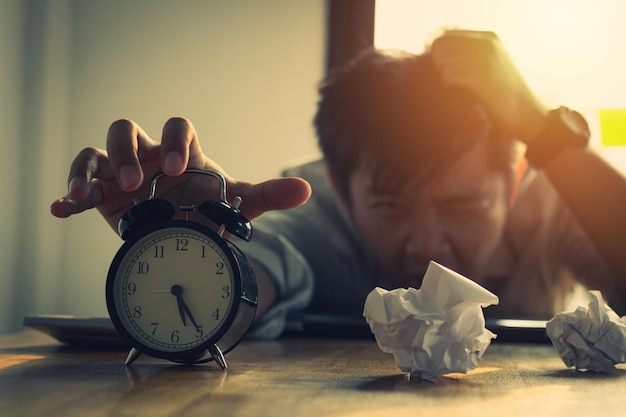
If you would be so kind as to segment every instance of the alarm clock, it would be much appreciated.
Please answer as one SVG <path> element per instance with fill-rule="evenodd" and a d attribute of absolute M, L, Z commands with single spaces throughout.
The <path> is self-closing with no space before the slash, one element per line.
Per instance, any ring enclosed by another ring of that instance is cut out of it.
<path fill-rule="evenodd" d="M 220 187 L 220 200 L 206 200 L 197 207 L 193 205 L 180 205 L 177 210 L 185 213 L 185 219 L 174 219 L 177 209 L 165 199 L 156 198 L 158 180 L 166 174 L 160 173 L 153 178 L 148 199 L 142 202 L 135 198 L 135 205 L 119 220 L 118 231 L 124 242 L 112 261 L 106 280 L 106 303 L 113 325 L 132 348 L 125 362 L 128 367 L 143 353 L 154 357 L 185 364 L 198 364 L 214 360 L 223 370 L 227 367 L 224 355 L 234 348 L 245 335 L 253 322 L 257 304 L 257 287 L 253 270 L 245 255 L 223 234 L 227 232 L 249 241 L 252 235 L 251 223 L 237 210 L 242 198 L 235 197 L 231 205 L 226 198 L 226 182 L 220 172 L 190 169 L 185 174 L 208 175 L 218 180 Z M 203 224 L 188 220 L 191 211 L 197 211 L 215 223 L 215 231 Z"/>

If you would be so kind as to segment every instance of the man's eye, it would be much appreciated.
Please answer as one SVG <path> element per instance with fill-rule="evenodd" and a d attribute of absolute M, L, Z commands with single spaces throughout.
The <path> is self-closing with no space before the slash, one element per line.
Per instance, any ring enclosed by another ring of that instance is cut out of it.
<path fill-rule="evenodd" d="M 389 211 L 402 209 L 404 207 L 404 203 L 400 201 L 394 200 L 376 200 L 371 203 L 370 206 L 372 209 L 379 210 Z"/>
<path fill-rule="evenodd" d="M 479 197 L 458 197 L 447 200 L 443 202 L 441 206 L 444 210 L 457 212 L 482 210 L 486 209 L 489 205 L 488 199 Z"/>

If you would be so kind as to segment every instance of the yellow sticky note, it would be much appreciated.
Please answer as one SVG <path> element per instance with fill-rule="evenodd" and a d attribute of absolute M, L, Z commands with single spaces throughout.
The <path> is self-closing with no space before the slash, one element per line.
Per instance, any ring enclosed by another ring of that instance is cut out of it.
<path fill-rule="evenodd" d="M 602 146 L 626 146 L 626 109 L 601 109 L 599 112 L 599 116 L 601 135 L 601 142 Z"/>

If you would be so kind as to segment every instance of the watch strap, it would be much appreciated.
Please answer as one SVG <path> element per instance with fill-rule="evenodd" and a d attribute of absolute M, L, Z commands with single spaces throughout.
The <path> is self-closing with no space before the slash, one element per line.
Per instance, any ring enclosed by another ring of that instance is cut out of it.
<path fill-rule="evenodd" d="M 532 143 L 528 147 L 526 153 L 526 157 L 530 163 L 537 168 L 542 168 L 559 154 L 566 149 L 583 149 L 587 147 L 590 136 L 588 125 L 584 118 L 578 112 L 562 106 L 549 112 L 546 124 L 542 130 Z"/>

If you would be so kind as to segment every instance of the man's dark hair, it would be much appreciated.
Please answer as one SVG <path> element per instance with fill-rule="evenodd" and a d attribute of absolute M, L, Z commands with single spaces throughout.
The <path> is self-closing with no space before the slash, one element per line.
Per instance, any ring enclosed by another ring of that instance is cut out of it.
<path fill-rule="evenodd" d="M 347 66 L 331 73 L 321 85 L 318 110 L 314 120 L 319 146 L 340 192 L 350 201 L 348 182 L 351 173 L 364 162 L 368 164 L 380 186 L 388 187 L 401 186 L 407 178 L 413 178 L 417 175 L 424 179 L 448 167 L 475 144 L 490 128 L 490 123 L 481 105 L 469 91 L 458 87 L 444 86 L 428 54 L 417 55 L 396 51 L 367 50 Z M 515 155 L 511 139 L 497 138 L 495 130 L 491 128 L 490 162 L 495 169 L 503 169 L 512 179 Z"/>

